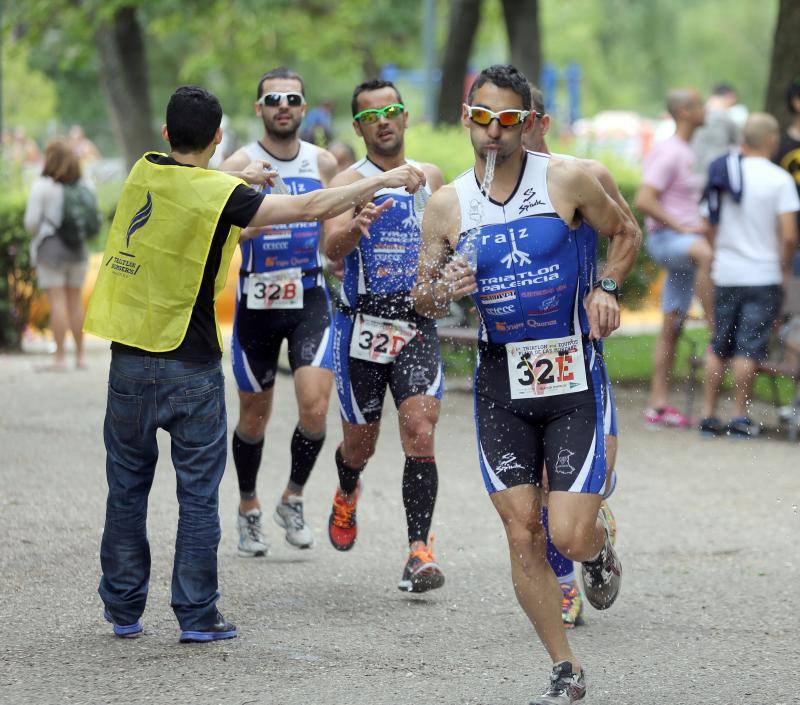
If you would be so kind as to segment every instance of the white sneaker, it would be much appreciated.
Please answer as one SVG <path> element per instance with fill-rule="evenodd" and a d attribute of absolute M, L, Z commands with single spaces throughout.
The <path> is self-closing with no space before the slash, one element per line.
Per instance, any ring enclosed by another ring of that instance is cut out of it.
<path fill-rule="evenodd" d="M 291 495 L 286 503 L 279 501 L 274 512 L 273 517 L 276 523 L 286 530 L 285 538 L 288 543 L 297 548 L 304 549 L 311 548 L 314 543 L 313 532 L 304 519 L 303 508 L 304 500 L 301 496 Z"/>
<path fill-rule="evenodd" d="M 269 551 L 269 547 L 264 539 L 262 530 L 261 519 L 262 514 L 260 509 L 255 508 L 248 511 L 244 514 L 237 512 L 237 524 L 239 533 L 238 554 L 243 557 L 258 557 L 266 555 Z"/>

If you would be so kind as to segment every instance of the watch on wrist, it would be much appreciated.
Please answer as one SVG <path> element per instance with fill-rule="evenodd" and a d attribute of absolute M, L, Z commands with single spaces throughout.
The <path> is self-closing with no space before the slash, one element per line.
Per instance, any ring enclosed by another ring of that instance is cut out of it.
<path fill-rule="evenodd" d="M 593 288 L 599 288 L 606 293 L 612 294 L 619 300 L 620 292 L 619 287 L 617 283 L 614 279 L 606 277 L 597 281 L 593 284 Z"/>

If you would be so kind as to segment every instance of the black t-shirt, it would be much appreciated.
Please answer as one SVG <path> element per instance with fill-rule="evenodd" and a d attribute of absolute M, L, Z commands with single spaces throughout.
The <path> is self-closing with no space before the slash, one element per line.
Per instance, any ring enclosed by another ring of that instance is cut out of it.
<path fill-rule="evenodd" d="M 780 145 L 774 160 L 776 164 L 788 171 L 795 181 L 798 191 L 798 195 L 800 195 L 800 140 L 795 139 L 786 132 L 783 132 L 781 136 Z M 800 212 L 798 212 L 798 224 L 800 227 Z"/>
<path fill-rule="evenodd" d="M 118 343 L 111 343 L 112 350 L 129 354 L 166 357 L 183 361 L 200 363 L 211 362 L 220 358 L 221 354 L 216 332 L 214 302 L 214 285 L 221 261 L 222 253 L 231 226 L 246 227 L 257 211 L 263 200 L 264 195 L 247 186 L 240 184 L 234 190 L 228 200 L 218 222 L 206 262 L 202 280 L 183 342 L 175 350 L 159 353 L 154 353 Z M 155 164 L 195 168 L 190 165 L 182 164 L 165 155 L 152 155 L 147 157 Z"/>

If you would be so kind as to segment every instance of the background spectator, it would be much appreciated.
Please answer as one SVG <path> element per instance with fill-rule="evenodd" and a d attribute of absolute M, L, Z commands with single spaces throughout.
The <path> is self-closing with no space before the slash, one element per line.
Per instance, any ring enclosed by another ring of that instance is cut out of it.
<path fill-rule="evenodd" d="M 350 167 L 356 160 L 355 152 L 352 146 L 344 142 L 335 142 L 329 147 L 329 151 L 336 157 L 338 165 L 338 171 L 340 172 Z"/>
<path fill-rule="evenodd" d="M 87 163 L 99 161 L 101 157 L 100 151 L 96 146 L 85 134 L 83 129 L 80 125 L 74 124 L 69 131 L 69 143 L 81 163 Z"/>
<path fill-rule="evenodd" d="M 705 389 L 704 419 L 700 422 L 700 432 L 719 436 L 724 429 L 716 414 L 719 389 L 726 364 L 731 359 L 735 388 L 735 410 L 727 429 L 730 435 L 755 436 L 760 430 L 746 412 L 758 363 L 766 357 L 770 333 L 780 310 L 782 285 L 788 282 L 792 257 L 797 243 L 797 214 L 800 209 L 800 201 L 792 179 L 770 160 L 778 149 L 780 129 L 776 119 L 765 113 L 753 113 L 744 125 L 742 158 L 723 157 L 712 163 L 709 185 L 718 189 L 719 201 L 709 194 L 712 224 L 718 218 L 718 225 L 710 230 L 714 252 L 712 276 L 715 287 L 715 332 L 711 349 L 707 355 Z"/>
<path fill-rule="evenodd" d="M 650 402 L 644 416 L 649 423 L 683 427 L 691 422 L 676 409 L 668 405 L 668 384 L 675 357 L 675 347 L 694 292 L 700 299 L 707 316 L 711 321 L 711 292 L 710 269 L 712 253 L 699 212 L 699 204 L 704 178 L 693 169 L 696 157 L 689 143 L 694 133 L 703 123 L 705 111 L 701 95 L 694 89 L 672 89 L 667 96 L 667 108 L 676 123 L 675 135 L 656 144 L 645 159 L 642 184 L 636 195 L 635 206 L 647 216 L 646 225 L 648 233 L 646 248 L 653 260 L 668 270 L 662 296 L 663 323 L 654 350 Z"/>
<path fill-rule="evenodd" d="M 84 314 L 81 296 L 81 290 L 87 269 L 88 251 L 84 241 L 77 247 L 68 246 L 57 233 L 63 221 L 65 186 L 77 183 L 81 177 L 81 166 L 70 141 L 57 139 L 46 144 L 42 174 L 32 184 L 24 218 L 24 226 L 33 236 L 30 248 L 31 259 L 37 270 L 38 286 L 46 292 L 50 308 L 50 324 L 57 344 L 53 363 L 37 368 L 42 371 L 66 371 L 65 340 L 67 329 L 71 330 L 76 345 L 76 368 L 84 367 L 82 326 Z"/>
<path fill-rule="evenodd" d="M 718 84 L 713 88 L 712 93 L 706 102 L 705 121 L 693 134 L 691 144 L 696 156 L 695 168 L 705 179 L 710 163 L 716 158 L 738 145 L 740 137 L 740 127 L 733 119 L 730 111 L 738 102 L 737 92 L 730 85 L 724 84 Z"/>
<path fill-rule="evenodd" d="M 787 103 L 790 114 L 793 116 L 792 121 L 785 131 L 781 135 L 779 147 L 774 160 L 793 177 L 799 195 L 800 193 L 800 79 L 795 79 L 787 89 Z M 793 264 L 793 273 L 795 277 L 800 277 L 800 251 L 795 253 Z M 800 227 L 800 214 L 798 214 L 798 227 Z"/>

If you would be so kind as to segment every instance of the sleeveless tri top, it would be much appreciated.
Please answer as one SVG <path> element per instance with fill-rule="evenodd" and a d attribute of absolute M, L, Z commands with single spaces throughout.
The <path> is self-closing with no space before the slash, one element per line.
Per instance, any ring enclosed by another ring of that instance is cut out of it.
<path fill-rule="evenodd" d="M 477 291 L 472 296 L 481 318 L 480 340 L 496 344 L 557 338 L 590 331 L 582 299 L 590 290 L 596 240 L 590 237 L 588 225 L 572 230 L 557 214 L 550 200 L 547 187 L 548 155 L 526 152 L 517 187 L 505 203 L 499 203 L 483 194 L 473 168 L 460 175 L 454 182 L 461 209 L 460 234 L 455 253 L 461 252 L 469 240 L 477 250 Z"/>
<path fill-rule="evenodd" d="M 303 287 L 307 289 L 323 285 L 322 262 L 319 252 L 319 242 L 322 231 L 322 223 L 316 222 L 300 222 L 270 226 L 264 229 L 263 235 L 241 243 L 243 277 L 249 273 L 269 272 L 299 267 L 303 274 Z M 318 166 L 318 147 L 302 140 L 297 155 L 291 160 L 281 160 L 270 153 L 258 142 L 249 143 L 242 148 L 252 160 L 261 159 L 268 161 L 279 174 L 293 195 L 297 195 L 323 188 Z M 270 187 L 263 186 L 262 193 L 270 193 Z"/>

